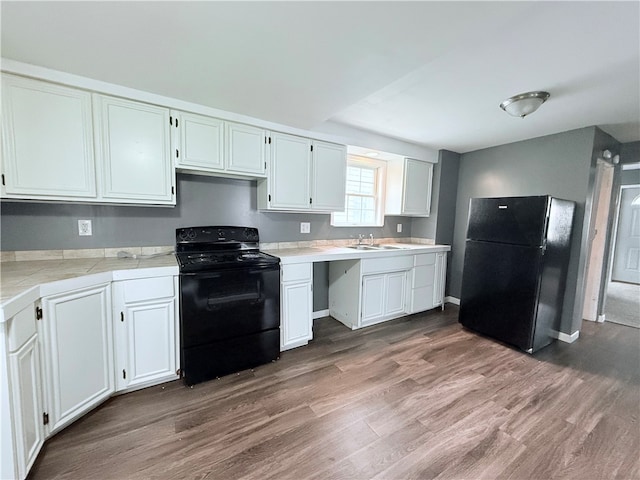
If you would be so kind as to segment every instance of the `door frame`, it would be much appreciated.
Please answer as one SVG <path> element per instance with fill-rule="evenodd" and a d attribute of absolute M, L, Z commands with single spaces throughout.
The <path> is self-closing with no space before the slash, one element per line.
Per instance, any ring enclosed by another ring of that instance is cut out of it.
<path fill-rule="evenodd" d="M 613 260 L 615 256 L 616 244 L 619 226 L 621 204 L 622 196 L 625 190 L 633 188 L 640 188 L 640 184 L 629 184 L 627 185 L 619 185 L 616 201 L 616 207 L 614 225 L 612 234 L 611 239 L 611 249 L 610 253 L 611 259 L 608 270 L 607 283 L 611 281 L 612 274 L 613 270 Z"/>
<path fill-rule="evenodd" d="M 611 279 L 616 238 L 618 229 L 619 213 L 622 191 L 626 188 L 639 187 L 640 184 L 634 184 L 622 185 L 622 170 L 633 169 L 640 169 L 640 162 L 634 162 L 616 165 L 616 169 L 613 190 L 614 188 L 615 201 L 613 202 L 610 214 L 612 227 L 611 226 L 606 248 L 607 254 L 606 271 L 607 273 L 603 280 L 601 287 L 600 303 L 598 309 L 600 322 L 605 322 L 605 315 L 604 313 L 606 304 L 608 284 L 610 283 Z"/>
<path fill-rule="evenodd" d="M 588 245 L 589 245 L 585 275 L 584 293 L 582 307 L 582 319 L 590 321 L 604 321 L 601 308 L 603 304 L 602 298 L 604 293 L 602 287 L 608 278 L 608 261 L 607 248 L 609 247 L 612 228 L 611 221 L 611 211 L 616 173 L 615 165 L 603 159 L 598 159 L 597 162 L 590 224 L 588 234 Z"/>

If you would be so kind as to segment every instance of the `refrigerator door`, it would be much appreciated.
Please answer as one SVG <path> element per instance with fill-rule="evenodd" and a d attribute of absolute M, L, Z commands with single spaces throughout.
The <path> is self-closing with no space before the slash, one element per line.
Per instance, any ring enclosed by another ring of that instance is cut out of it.
<path fill-rule="evenodd" d="M 533 197 L 479 198 L 472 198 L 470 204 L 467 239 L 521 245 L 542 245 L 545 234 L 547 214 L 550 201 L 550 196 L 535 196 Z"/>
<path fill-rule="evenodd" d="M 465 253 L 459 321 L 465 327 L 528 351 L 532 350 L 539 288 L 539 274 L 542 262 L 542 249 L 538 247 L 492 243 L 467 240 Z"/>

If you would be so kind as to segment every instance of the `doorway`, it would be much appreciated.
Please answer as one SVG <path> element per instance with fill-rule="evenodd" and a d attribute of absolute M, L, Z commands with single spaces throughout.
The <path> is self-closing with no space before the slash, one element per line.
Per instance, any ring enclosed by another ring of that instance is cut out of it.
<path fill-rule="evenodd" d="M 613 257 L 607 290 L 604 314 L 607 321 L 640 328 L 640 185 L 621 185 L 619 194 L 613 245 Z"/>

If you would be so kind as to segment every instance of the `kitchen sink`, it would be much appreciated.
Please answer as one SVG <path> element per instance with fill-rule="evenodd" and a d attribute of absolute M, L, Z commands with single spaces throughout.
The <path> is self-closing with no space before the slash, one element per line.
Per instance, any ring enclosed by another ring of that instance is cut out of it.
<path fill-rule="evenodd" d="M 360 250 L 398 250 L 407 249 L 404 247 L 393 245 L 387 245 L 375 244 L 373 245 L 353 245 L 346 247 L 351 249 Z"/>

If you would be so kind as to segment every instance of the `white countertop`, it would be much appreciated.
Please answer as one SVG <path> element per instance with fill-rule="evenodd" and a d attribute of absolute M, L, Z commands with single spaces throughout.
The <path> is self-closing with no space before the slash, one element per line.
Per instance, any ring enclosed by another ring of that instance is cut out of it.
<path fill-rule="evenodd" d="M 172 275 L 178 275 L 179 271 L 176 257 L 172 254 L 147 259 L 117 258 L 95 258 L 6 262 L 0 264 L 0 323 L 40 298 L 93 285 L 114 281 Z M 264 251 L 280 258 L 283 265 L 290 264 L 387 257 L 415 254 L 450 251 L 450 245 L 403 244 L 394 242 L 395 249 L 361 250 L 346 247 L 324 246 L 268 250 Z"/>
<path fill-rule="evenodd" d="M 433 253 L 446 251 L 450 251 L 451 247 L 447 245 L 435 245 L 413 244 L 394 243 L 391 245 L 402 248 L 367 250 L 359 250 L 347 247 L 326 246 L 322 246 L 306 248 L 296 248 L 272 250 L 264 250 L 264 252 L 279 257 L 283 265 L 289 264 L 302 263 L 373 258 L 398 256 L 410 254 Z"/>
<path fill-rule="evenodd" d="M 6 262 L 0 263 L 0 323 L 39 298 L 102 283 L 121 280 L 172 275 L 178 275 L 179 271 L 175 256 L 171 254 L 147 259 L 117 258 L 95 258 Z"/>

